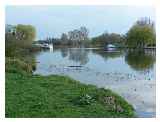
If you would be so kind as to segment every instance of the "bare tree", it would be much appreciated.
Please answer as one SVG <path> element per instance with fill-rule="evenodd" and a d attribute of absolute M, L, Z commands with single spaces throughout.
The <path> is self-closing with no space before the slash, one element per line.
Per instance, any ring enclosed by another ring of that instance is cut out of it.
<path fill-rule="evenodd" d="M 73 45 L 74 46 L 80 46 L 84 44 L 84 40 L 85 42 L 88 38 L 88 34 L 89 32 L 87 28 L 85 27 L 80 27 L 80 29 L 76 29 L 72 31 L 69 31 L 68 33 L 68 37 L 71 42 Z"/>
<path fill-rule="evenodd" d="M 65 45 L 68 44 L 68 35 L 66 33 L 62 33 L 61 38 L 61 43 Z"/>
<path fill-rule="evenodd" d="M 80 27 L 81 36 L 81 40 L 87 40 L 88 38 L 89 31 L 86 27 L 82 26 L 84 27 Z"/>
<path fill-rule="evenodd" d="M 154 27 L 154 22 L 148 17 L 144 17 L 136 21 L 136 24 L 142 26 L 146 26 L 147 25 L 153 27 Z"/>

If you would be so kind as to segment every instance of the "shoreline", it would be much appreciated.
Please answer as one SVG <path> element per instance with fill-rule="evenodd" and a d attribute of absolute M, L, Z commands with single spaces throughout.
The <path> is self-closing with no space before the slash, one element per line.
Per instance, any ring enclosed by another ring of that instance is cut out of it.
<path fill-rule="evenodd" d="M 7 118 L 15 118 L 20 117 L 24 118 L 33 117 L 33 118 L 38 117 L 49 117 L 58 118 L 56 117 L 78 118 L 84 117 L 91 118 L 95 117 L 98 118 L 104 118 L 119 117 L 126 118 L 131 117 L 135 117 L 135 112 L 132 106 L 123 98 L 116 93 L 108 89 L 99 88 L 93 85 L 88 85 L 81 83 L 81 82 L 65 76 L 53 75 L 45 76 L 29 74 L 26 72 L 22 69 L 11 63 L 5 66 L 9 68 L 7 68 L 6 73 L 5 91 L 6 95 L 5 112 Z"/>
<path fill-rule="evenodd" d="M 118 81 L 108 78 L 107 79 L 109 80 L 102 82 L 102 81 L 107 78 L 102 79 L 96 78 L 97 79 L 93 80 L 89 76 L 87 80 L 83 79 L 85 78 L 78 79 L 81 77 L 76 75 L 74 77 L 71 75 L 68 76 L 79 81 L 87 85 L 89 84 L 97 86 L 98 88 L 102 88 L 109 89 L 116 93 L 117 93 L 122 97 L 129 103 L 133 106 L 137 115 L 137 117 L 146 117 L 150 118 L 151 117 L 155 117 L 156 109 L 155 90 L 156 84 L 155 80 L 144 80 L 140 79 L 135 80 L 131 79 L 127 81 Z M 43 76 L 49 76 L 52 74 L 44 75 L 40 74 Z M 63 75 L 61 76 L 65 76 L 67 75 Z M 101 75 L 98 77 L 102 77 Z M 122 82 L 119 84 L 117 83 Z M 115 79 L 117 79 L 116 76 Z M 107 77 L 109 76 L 108 74 Z M 56 75 L 58 75 L 57 73 Z M 118 73 L 117 74 L 118 76 Z"/>

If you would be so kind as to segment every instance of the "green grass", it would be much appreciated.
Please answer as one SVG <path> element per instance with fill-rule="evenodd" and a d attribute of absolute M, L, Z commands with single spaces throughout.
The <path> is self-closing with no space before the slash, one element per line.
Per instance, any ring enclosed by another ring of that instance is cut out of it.
<path fill-rule="evenodd" d="M 14 65 L 10 65 L 8 62 L 6 65 L 7 69 L 6 72 L 5 93 L 6 97 L 5 98 L 5 111 L 6 117 L 45 117 L 56 117 L 60 118 L 63 117 L 67 118 L 82 117 L 135 117 L 133 107 L 126 102 L 123 98 L 109 90 L 108 90 L 90 85 L 85 85 L 68 77 L 64 76 L 59 76 L 55 75 L 47 76 L 33 75 L 30 73 L 22 73 L 18 71 L 20 69 Z"/>

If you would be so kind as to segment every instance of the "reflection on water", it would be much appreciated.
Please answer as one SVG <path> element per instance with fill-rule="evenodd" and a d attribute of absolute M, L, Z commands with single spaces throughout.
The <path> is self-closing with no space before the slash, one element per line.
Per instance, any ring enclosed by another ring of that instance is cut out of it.
<path fill-rule="evenodd" d="M 99 55 L 105 59 L 106 60 L 110 58 L 116 58 L 124 55 L 124 51 L 122 50 L 106 51 L 102 50 L 93 50 L 94 53 Z"/>
<path fill-rule="evenodd" d="M 80 65 L 84 65 L 88 63 L 87 62 L 89 61 L 88 55 L 88 51 L 86 51 L 83 49 L 79 49 L 71 50 L 70 48 L 69 53 L 69 60 L 71 60 L 80 64 Z"/>
<path fill-rule="evenodd" d="M 121 95 L 133 105 L 139 117 L 150 117 L 155 116 L 155 51 L 151 50 L 137 51 L 119 50 L 109 51 L 105 51 L 101 49 L 97 49 L 75 48 L 58 48 L 53 50 L 53 52 L 45 51 L 47 52 L 41 52 L 36 55 L 37 64 L 37 68 L 34 74 L 40 74 L 45 75 L 54 74 L 67 75 L 83 83 L 95 85 L 99 87 L 103 87 L 111 89 Z"/>
<path fill-rule="evenodd" d="M 64 48 L 66 47 L 58 49 L 56 50 L 59 50 L 61 53 L 61 55 L 63 58 L 68 57 L 68 59 L 75 62 L 76 63 L 81 64 L 79 65 L 83 65 L 87 64 L 88 60 L 89 62 L 88 53 L 89 51 L 84 49 L 84 48 L 75 49 L 69 48 Z"/>
<path fill-rule="evenodd" d="M 66 48 L 62 48 L 58 50 L 60 51 L 63 58 L 67 57 L 68 55 L 68 59 L 77 63 L 80 65 L 84 65 L 88 63 L 89 61 L 88 55 L 89 51 L 92 51 L 93 54 L 97 54 L 101 56 L 104 60 L 111 59 L 123 56 L 125 57 L 125 62 L 135 70 L 141 71 L 146 70 L 152 68 L 153 68 L 155 61 L 155 51 L 142 50 L 138 51 L 132 50 L 131 52 L 130 50 L 125 52 L 124 50 L 118 50 L 110 51 L 98 50 L 100 49 L 89 50 L 82 48 L 78 49 Z"/>
<path fill-rule="evenodd" d="M 126 54 L 125 59 L 125 60 L 133 69 L 138 70 L 144 70 L 152 68 L 155 61 L 155 55 L 153 55 L 151 51 L 149 52 L 148 52 L 144 50 L 142 51 L 130 51 Z"/>

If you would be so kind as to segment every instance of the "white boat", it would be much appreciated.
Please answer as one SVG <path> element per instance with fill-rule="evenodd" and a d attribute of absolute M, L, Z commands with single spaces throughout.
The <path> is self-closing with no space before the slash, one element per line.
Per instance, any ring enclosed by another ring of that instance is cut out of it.
<path fill-rule="evenodd" d="M 116 46 L 111 44 L 108 44 L 105 49 L 106 50 L 111 51 L 116 50 Z"/>

